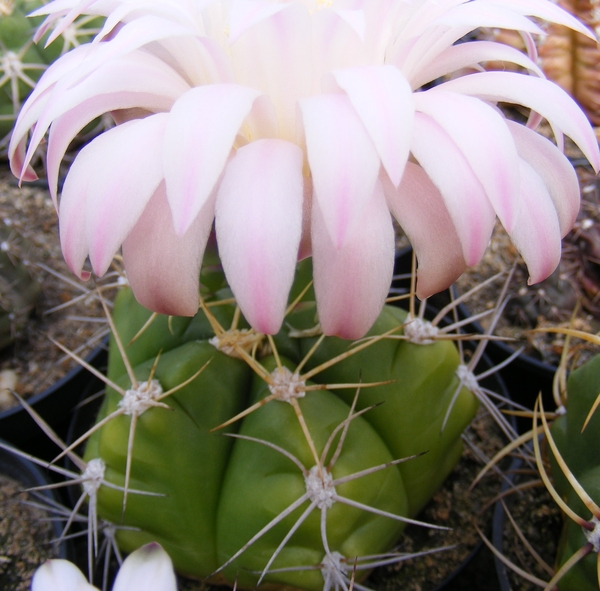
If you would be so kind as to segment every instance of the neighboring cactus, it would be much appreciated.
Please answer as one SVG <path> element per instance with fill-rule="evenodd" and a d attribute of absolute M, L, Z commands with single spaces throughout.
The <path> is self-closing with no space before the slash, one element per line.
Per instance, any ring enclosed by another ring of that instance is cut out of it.
<path fill-rule="evenodd" d="M 40 285 L 32 276 L 25 261 L 18 259 L 11 248 L 11 241 L 15 239 L 13 229 L 6 226 L 0 221 L 0 350 L 12 343 L 24 327 L 35 306 L 41 291 Z M 21 243 L 21 252 L 26 250 Z M 24 238 L 20 237 L 19 241 L 24 242 Z"/>
<path fill-rule="evenodd" d="M 551 428 L 551 436 L 563 461 L 557 461 L 555 454 L 551 455 L 552 475 L 556 489 L 573 513 L 568 514 L 565 522 L 556 564 L 566 571 L 558 583 L 560 591 L 578 591 L 597 590 L 600 585 L 598 565 L 600 546 L 600 478 L 600 413 L 590 415 L 600 391 L 600 356 L 596 356 L 570 374 L 567 385 L 566 413 L 555 420 Z M 571 557 L 580 557 L 580 561 L 572 565 Z"/>
<path fill-rule="evenodd" d="M 86 462 L 100 457 L 106 465 L 105 479 L 128 490 L 142 490 L 165 496 L 139 495 L 101 486 L 98 492 L 98 514 L 107 520 L 137 527 L 140 531 L 122 530 L 116 535 L 123 550 L 130 551 L 153 539 L 164 545 L 180 572 L 253 589 L 265 574 L 265 583 L 318 590 L 348 583 L 356 557 L 358 581 L 370 567 L 369 557 L 391 551 L 406 518 L 417 514 L 458 460 L 462 450 L 461 434 L 474 415 L 478 402 L 456 377 L 460 357 L 452 341 L 442 340 L 423 345 L 380 337 L 388 333 L 399 334 L 408 316 L 401 309 L 387 306 L 364 341 L 352 345 L 338 338 L 314 338 L 315 303 L 303 301 L 287 318 L 287 328 L 271 339 L 247 330 L 221 330 L 220 326 L 237 326 L 238 314 L 233 303 L 221 302 L 191 319 L 158 316 L 138 335 L 151 316 L 125 289 L 114 302 L 113 321 L 133 370 L 130 376 L 114 335 L 111 341 L 108 378 L 116 388 L 109 388 L 98 419 L 99 426 L 87 441 Z M 442 429 L 451 402 L 454 407 Z M 227 423 L 220 432 L 210 431 Z"/>
<path fill-rule="evenodd" d="M 28 14 L 47 2 L 40 0 L 0 0 L 0 149 L 5 145 L 21 106 L 49 64 L 72 48 L 82 42 L 88 41 L 97 30 L 99 19 L 86 18 L 77 20 L 65 30 L 61 36 L 45 48 L 46 36 L 36 44 L 32 39 L 36 28 L 41 22 L 42 18 L 27 18 Z"/>

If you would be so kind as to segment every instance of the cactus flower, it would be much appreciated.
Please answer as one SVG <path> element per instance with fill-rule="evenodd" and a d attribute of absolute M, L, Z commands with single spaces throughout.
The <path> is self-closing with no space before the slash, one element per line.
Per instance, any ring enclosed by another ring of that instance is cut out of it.
<path fill-rule="evenodd" d="M 150 591 L 176 591 L 176 581 L 171 560 L 168 555 L 159 544 L 150 543 L 132 552 L 123 562 L 113 586 L 113 591 L 129 591 L 133 589 L 142 589 Z M 69 561 L 60 559 L 53 559 L 48 561 L 38 568 L 33 577 L 31 591 L 97 591 L 96 587 L 88 583 L 85 577 L 77 567 Z"/>
<path fill-rule="evenodd" d="M 393 216 L 406 231 L 419 260 L 418 296 L 424 297 L 443 289 L 483 255 L 497 216 L 526 261 L 532 283 L 542 280 L 554 270 L 560 257 L 560 238 L 572 227 L 579 204 L 578 179 L 562 151 L 563 133 L 571 137 L 597 170 L 600 166 L 598 145 L 586 117 L 567 94 L 546 78 L 531 56 L 496 42 L 457 42 L 479 26 L 518 30 L 529 40 L 544 32 L 529 16 L 561 24 L 592 38 L 592 32 L 549 0 L 300 0 L 287 2 L 271 0 L 157 0 L 142 3 L 130 0 L 56 0 L 35 13 L 47 15 L 39 35 L 54 27 L 50 41 L 81 13 L 105 15 L 107 23 L 93 42 L 70 51 L 47 71 L 19 115 L 10 148 L 12 170 L 22 181 L 36 178 L 29 161 L 48 130 L 47 164 L 51 191 L 59 210 L 62 248 L 70 268 L 82 279 L 90 274 L 83 268 L 88 255 L 93 272 L 102 276 L 121 245 L 131 287 L 142 304 L 164 314 L 193 315 L 198 309 L 198 277 L 206 242 L 214 222 L 220 254 L 228 281 L 247 320 L 258 332 L 275 334 L 281 326 L 297 260 L 312 254 L 318 312 L 324 333 L 357 339 L 370 328 L 382 308 L 392 275 L 394 251 Z M 93 118 L 109 111 L 117 125 L 87 145 L 73 162 L 58 205 L 57 188 L 60 162 L 74 135 Z M 516 103 L 532 109 L 528 126 L 508 121 L 495 104 L 500 102 Z M 527 69 L 527 74 L 481 71 L 481 64 L 491 60 L 513 62 Z M 552 125 L 557 145 L 535 133 L 533 129 L 543 117 Z M 431 88 L 431 83 L 443 77 L 448 80 Z"/>

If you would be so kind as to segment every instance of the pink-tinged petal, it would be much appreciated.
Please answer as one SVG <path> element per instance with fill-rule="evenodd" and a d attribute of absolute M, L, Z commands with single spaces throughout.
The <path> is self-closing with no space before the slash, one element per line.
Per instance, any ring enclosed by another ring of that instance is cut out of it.
<path fill-rule="evenodd" d="M 390 37 L 395 35 L 394 31 L 398 28 L 396 23 L 400 22 L 404 24 L 404 19 L 405 11 L 407 6 L 394 0 L 382 0 L 381 2 L 373 3 L 363 3 L 361 8 L 364 15 L 365 25 L 364 44 L 367 55 L 367 63 L 374 64 L 385 62 L 390 63 L 387 59 L 389 53 Z M 395 38 L 402 42 L 402 32 L 398 30 L 398 36 Z M 409 28 L 410 24 L 406 23 Z"/>
<path fill-rule="evenodd" d="M 461 244 L 447 209 L 444 198 L 421 167 L 413 163 L 408 162 L 400 186 L 397 190 L 389 180 L 384 179 L 383 185 L 390 210 L 408 237 L 416 253 L 418 264 L 417 297 L 423 299 L 447 288 L 462 274 L 466 267 Z"/>
<path fill-rule="evenodd" d="M 164 60 L 165 50 L 173 57 L 168 61 L 175 64 L 177 70 L 185 80 L 189 81 L 191 86 L 198 86 L 206 84 L 233 83 L 235 79 L 231 60 L 222 46 L 215 40 L 208 37 L 178 37 L 171 39 L 164 39 L 158 44 L 144 47 L 144 51 L 155 53 L 158 58 Z"/>
<path fill-rule="evenodd" d="M 54 559 L 47 561 L 37 569 L 33 577 L 31 585 L 31 591 L 97 591 L 96 587 L 89 584 L 85 577 L 77 567 L 72 563 L 66 560 L 60 559 Z"/>
<path fill-rule="evenodd" d="M 298 259 L 299 261 L 312 255 L 311 224 L 312 222 L 312 208 L 313 188 L 312 179 L 309 177 L 304 179 L 304 191 L 302 211 L 302 234 L 298 254 Z"/>
<path fill-rule="evenodd" d="M 83 12 L 90 4 L 94 4 L 97 0 L 66 1 L 56 0 L 48 4 L 45 4 L 28 14 L 29 17 L 34 17 L 47 15 L 47 17 L 37 29 L 33 37 L 34 43 L 39 43 L 42 38 L 50 28 L 53 23 L 59 21 L 54 28 L 60 27 L 67 17 L 73 20 Z"/>
<path fill-rule="evenodd" d="M 66 86 L 75 85 L 92 72 L 110 60 L 119 58 L 147 44 L 164 39 L 190 36 L 194 36 L 198 33 L 190 26 L 172 22 L 163 18 L 149 15 L 141 17 L 123 25 L 114 37 L 108 42 L 101 43 L 92 46 L 88 43 L 89 56 L 69 78 L 66 82 Z"/>
<path fill-rule="evenodd" d="M 60 22 L 49 36 L 45 44 L 46 48 L 63 33 L 75 20 L 79 16 L 89 8 L 97 0 L 85 0 L 79 3 L 75 6 L 62 18 Z"/>
<path fill-rule="evenodd" d="M 253 89 L 237 85 L 222 84 L 197 87 L 190 90 L 176 101 L 169 115 L 163 150 L 164 167 L 167 193 L 177 231 L 181 236 L 186 232 L 211 193 L 221 173 L 233 146 L 234 139 L 259 93 Z"/>
<path fill-rule="evenodd" d="M 364 41 L 366 25 L 365 21 L 364 10 L 352 10 L 332 9 L 332 11 L 340 17 L 350 28 L 354 30 L 359 38 Z"/>
<path fill-rule="evenodd" d="M 101 113 L 112 109 L 127 108 L 134 102 L 135 94 L 139 92 L 139 101 L 158 110 L 170 107 L 174 100 L 188 89 L 189 85 L 171 68 L 157 58 L 139 51 L 104 65 L 95 70 L 86 78 L 76 85 L 71 85 L 69 77 L 62 83 L 56 84 L 36 125 L 29 145 L 26 163 L 32 158 L 36 148 L 41 141 L 52 121 L 73 109 L 80 115 L 69 122 L 69 127 L 75 126 L 76 122 L 85 124 Z M 53 182 L 57 174 L 56 168 L 59 163 L 54 160 L 59 152 L 54 152 L 50 175 Z M 50 188 L 55 191 L 54 181 Z"/>
<path fill-rule="evenodd" d="M 580 206 L 580 190 L 576 172 L 566 156 L 548 139 L 524 126 L 511 121 L 506 121 L 509 129 L 513 135 L 519 156 L 529 164 L 541 178 L 549 192 L 554 204 L 559 221 L 561 236 L 564 237 L 574 225 Z"/>
<path fill-rule="evenodd" d="M 445 0 L 443 3 L 439 2 L 424 2 L 414 3 L 409 7 L 400 5 L 399 9 L 401 16 L 396 18 L 403 24 L 400 32 L 400 37 L 405 40 L 408 38 L 422 34 L 426 29 L 430 28 L 432 22 L 455 7 L 461 5 L 470 0 Z M 407 9 L 409 9 L 409 15 L 405 24 L 404 21 Z"/>
<path fill-rule="evenodd" d="M 411 87 L 397 68 L 385 65 L 359 68 L 351 68 L 333 71 L 333 75 L 338 85 L 345 91 L 374 144 L 384 167 L 393 183 L 397 186 L 400 182 L 405 164 L 408 158 L 414 111 L 414 104 Z"/>
<path fill-rule="evenodd" d="M 322 95 L 300 101 L 310 169 L 313 178 L 314 196 L 332 241 L 336 248 L 342 248 L 357 227 L 363 223 L 362 216 L 366 203 L 370 201 L 380 168 L 380 161 L 373 143 L 346 95 Z"/>
<path fill-rule="evenodd" d="M 509 234 L 514 244 L 521 254 L 528 268 L 529 276 L 528 284 L 538 283 L 548 277 L 556 268 L 559 262 L 561 254 L 561 234 L 556 211 L 554 204 L 543 181 L 533 169 L 525 162 L 521 160 L 521 178 L 520 209 L 512 230 Z"/>
<path fill-rule="evenodd" d="M 229 9 L 229 23 L 230 29 L 229 36 L 229 40 L 232 45 L 238 38 L 250 28 L 273 16 L 286 8 L 286 4 L 278 4 L 261 0 L 255 0 L 251 2 L 247 0 L 233 0 Z"/>
<path fill-rule="evenodd" d="M 118 60 L 109 63 L 95 71 L 78 85 L 68 90 L 56 88 L 62 99 L 53 102 L 40 119 L 38 125 L 42 128 L 47 126 L 48 122 L 53 120 L 48 143 L 47 160 L 48 182 L 51 195 L 55 201 L 60 164 L 69 145 L 79 131 L 92 120 L 109 111 L 133 108 L 145 109 L 152 112 L 167 111 L 177 98 L 189 89 L 187 83 L 172 69 L 159 59 L 145 52 L 136 51 Z"/>
<path fill-rule="evenodd" d="M 452 7 L 449 3 L 436 3 L 426 2 L 425 5 L 442 4 L 445 10 L 435 18 L 432 7 L 430 16 L 422 24 L 422 31 L 409 29 L 415 39 L 408 51 L 398 43 L 387 59 L 399 67 L 409 80 L 418 77 L 420 70 L 429 66 L 440 54 L 453 45 L 457 41 L 475 29 L 482 27 L 509 29 L 541 35 L 545 33 L 539 27 L 528 19 L 521 15 L 501 6 L 488 4 L 482 6 L 482 2 L 462 2 Z M 437 7 L 437 12 L 441 12 L 441 7 Z"/>
<path fill-rule="evenodd" d="M 199 304 L 199 272 L 206 243 L 211 230 L 214 217 L 214 197 L 209 198 L 189 229 L 183 236 L 176 235 L 173 225 L 171 211 L 167 200 L 165 185 L 161 183 L 136 224 L 123 243 L 123 257 L 128 279 L 138 301 L 144 306 L 158 313 L 170 315 L 191 316 L 197 312 Z"/>
<path fill-rule="evenodd" d="M 443 91 L 444 84 L 431 90 L 415 94 L 415 106 L 417 110 L 428 115 L 446 132 L 462 153 L 477 178 L 485 190 L 489 200 L 505 228 L 509 231 L 512 227 L 514 213 L 517 208 L 519 181 L 518 157 L 513 139 L 501 115 L 492 107 L 477 99 Z M 519 75 L 521 79 L 527 76 Z"/>
<path fill-rule="evenodd" d="M 269 138 L 273 139 L 278 137 L 278 125 L 277 114 L 273 105 L 268 96 L 263 94 L 256 98 L 249 113 L 244 122 L 244 137 L 242 138 L 238 135 L 238 140 L 241 146 L 248 141 L 248 138 L 261 138 L 265 139 Z"/>
<path fill-rule="evenodd" d="M 138 549 L 129 555 L 121 566 L 113 587 L 113 591 L 177 591 L 176 579 L 172 562 L 168 555 L 158 543 L 150 543 Z"/>
<path fill-rule="evenodd" d="M 10 164 L 11 172 L 18 178 L 20 182 L 24 180 L 29 182 L 37 180 L 38 176 L 30 165 L 25 166 L 25 161 L 27 141 L 24 137 L 21 141 L 13 143 L 10 148 Z"/>
<path fill-rule="evenodd" d="M 411 80 L 420 69 L 428 67 L 445 50 L 467 34 L 480 27 L 511 29 L 536 34 L 543 34 L 543 30 L 523 16 L 503 7 L 489 4 L 485 5 L 478 1 L 470 1 L 451 8 L 439 16 L 426 22 L 424 31 L 419 34 L 413 31 L 416 40 L 408 53 L 404 57 L 400 47 L 390 55 L 391 62 L 397 65 L 405 74 Z"/>
<path fill-rule="evenodd" d="M 361 222 L 348 237 L 343 246 L 339 247 L 332 240 L 319 201 L 313 198 L 312 234 L 313 256 L 313 273 L 319 320 L 324 333 L 347 339 L 361 338 L 368 331 L 379 315 L 387 296 L 393 272 L 394 252 L 394 234 L 392 222 L 381 184 L 377 181 L 369 199 L 360 213 Z"/>
<path fill-rule="evenodd" d="M 557 85 L 549 81 L 535 77 L 506 72 L 484 72 L 461 77 L 444 83 L 438 89 L 476 96 L 484 100 L 499 101 L 521 104 L 530 108 L 544 116 L 552 126 L 555 126 L 571 138 L 579 147 L 597 172 L 600 170 L 600 153 L 596 137 L 586 116 L 568 94 Z"/>
<path fill-rule="evenodd" d="M 429 23 L 429 27 L 440 26 L 454 28 L 465 33 L 481 27 L 512 29 L 520 31 L 543 35 L 544 31 L 537 25 L 523 15 L 496 2 L 483 2 L 479 1 L 473 2 L 466 2 L 454 7 Z"/>
<path fill-rule="evenodd" d="M 53 87 L 60 80 L 79 65 L 87 53 L 87 47 L 80 46 L 67 53 L 48 68 L 38 82 L 20 111 L 19 116 L 14 126 L 8 150 L 8 155 L 11 161 L 11 169 L 14 175 L 23 180 L 35 180 L 35 174 L 29 165 L 30 157 L 26 159 L 24 148 L 27 134 L 34 126 L 44 111 L 51 96 Z M 39 135 L 38 143 L 30 148 L 30 152 L 34 153 L 46 130 Z"/>
<path fill-rule="evenodd" d="M 423 68 L 417 69 L 411 79 L 412 88 L 419 88 L 427 83 L 465 68 L 471 68 L 488 61 L 503 61 L 515 64 L 527 69 L 532 73 L 540 77 L 546 77 L 541 69 L 521 51 L 502 43 L 487 41 L 475 41 L 451 46 L 440 54 Z"/>
<path fill-rule="evenodd" d="M 101 30 L 95 37 L 94 42 L 97 43 L 103 40 L 122 24 L 150 14 L 177 23 L 188 25 L 193 24 L 195 15 L 191 13 L 185 3 L 169 1 L 136 0 L 123 3 L 109 11 L 105 12 L 108 16 Z M 199 12 L 210 0 L 197 0 L 196 6 Z"/>
<path fill-rule="evenodd" d="M 81 150 L 74 161 L 65 180 L 60 202 L 59 213 L 59 230 L 61 246 L 66 263 L 73 273 L 81 279 L 88 279 L 91 273 L 81 271 L 89 252 L 86 230 L 87 209 L 87 198 L 90 182 L 98 163 L 98 154 L 94 141 Z"/>
<path fill-rule="evenodd" d="M 302 228 L 303 186 L 303 152 L 298 146 L 281 140 L 256 140 L 239 149 L 227 166 L 217 194 L 216 211 L 216 229 L 220 255 L 226 276 L 242 312 L 252 327 L 263 334 L 274 334 L 279 331 L 285 314 L 289 291 L 293 282 Z"/>
<path fill-rule="evenodd" d="M 354 28 L 335 11 L 327 8 L 323 8 L 312 15 L 313 40 L 311 49 L 313 68 L 312 79 L 319 82 L 324 75 L 336 69 L 369 65 L 364 44 L 360 36 Z M 318 92 L 320 88 L 311 88 L 312 92 Z"/>
<path fill-rule="evenodd" d="M 101 276 L 105 273 L 122 243 L 140 217 L 146 205 L 163 179 L 162 160 L 162 143 L 168 115 L 158 114 L 139 120 L 131 121 L 106 132 L 94 140 L 97 155 L 96 166 L 91 178 L 87 196 L 87 231 L 90 261 L 96 275 Z"/>
<path fill-rule="evenodd" d="M 279 123 L 278 138 L 294 142 L 296 135 L 297 99 L 308 96 L 312 89 L 312 70 L 311 19 L 307 9 L 299 2 L 280 4 L 285 8 L 247 29 L 230 47 L 237 83 L 259 90 L 270 98 L 276 110 Z"/>
<path fill-rule="evenodd" d="M 487 247 L 495 222 L 496 216 L 484 189 L 461 151 L 443 128 L 430 117 L 418 112 L 415 118 L 415 127 L 411 145 L 411 150 L 414 156 L 441 194 L 462 246 L 463 257 L 467 265 L 474 265 L 481 259 Z"/>
<path fill-rule="evenodd" d="M 549 2 L 545 0 L 477 0 L 483 4 L 487 4 L 498 5 L 523 15 L 533 16 L 546 21 L 562 25 L 576 31 L 596 41 L 596 36 L 575 17 L 553 2 Z"/>

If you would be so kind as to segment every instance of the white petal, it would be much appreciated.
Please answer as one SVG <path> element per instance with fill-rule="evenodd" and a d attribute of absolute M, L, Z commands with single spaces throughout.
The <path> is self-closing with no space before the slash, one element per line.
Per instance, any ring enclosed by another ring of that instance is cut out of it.
<path fill-rule="evenodd" d="M 313 272 L 319 320 L 324 333 L 348 339 L 359 339 L 368 331 L 379 315 L 386 299 L 393 273 L 394 251 L 394 234 L 392 222 L 381 184 L 379 180 L 360 214 L 361 221 L 340 248 L 332 240 L 317 199 L 313 199 L 312 243 L 313 249 Z"/>
<path fill-rule="evenodd" d="M 216 209 L 216 229 L 220 255 L 227 278 L 238 303 L 248 322 L 258 331 L 265 334 L 274 334 L 280 329 L 294 275 L 302 229 L 303 183 L 302 169 L 303 153 L 299 146 L 280 140 L 259 140 L 240 148 L 227 166 L 218 191 Z"/>
<path fill-rule="evenodd" d="M 566 156 L 549 140 L 525 126 L 511 121 L 506 121 L 509 129 L 513 135 L 519 156 L 529 164 L 541 178 L 546 186 L 553 201 L 559 220 L 561 236 L 565 236 L 574 225 L 580 206 L 580 190 L 576 172 Z"/>
<path fill-rule="evenodd" d="M 371 198 L 379 170 L 380 162 L 375 147 L 362 123 L 358 117 L 347 96 L 341 95 L 323 95 L 300 101 L 300 106 L 302 111 L 309 163 L 313 179 L 314 194 L 332 241 L 338 249 L 342 247 L 357 225 L 362 224 L 361 216 L 366 204 Z"/>
<path fill-rule="evenodd" d="M 171 559 L 158 543 L 150 543 L 138 549 L 129 555 L 123 563 L 120 569 L 112 591 L 176 591 L 177 587 L 175 575 Z"/>
<path fill-rule="evenodd" d="M 159 313 L 171 315 L 192 316 L 197 312 L 199 304 L 199 273 L 203 255 L 214 217 L 214 195 L 207 200 L 189 230 L 182 236 L 177 235 L 174 229 L 170 208 L 166 197 L 165 184 L 161 183 L 136 224 L 123 243 L 123 256 L 129 282 L 138 301 L 147 308 Z"/>
<path fill-rule="evenodd" d="M 31 591 L 97 591 L 97 589 L 88 583 L 85 577 L 77 567 L 69 561 L 60 559 L 55 559 L 47 561 L 36 570 L 32 580 Z"/>
<path fill-rule="evenodd" d="M 230 84 L 199 86 L 190 90 L 176 101 L 169 115 L 163 151 L 164 167 L 167 193 L 173 216 L 176 231 L 181 235 L 185 233 L 210 195 L 231 151 L 235 137 L 259 93 L 251 88 Z"/>
<path fill-rule="evenodd" d="M 561 235 L 556 211 L 553 202 L 543 181 L 527 163 L 521 160 L 521 180 L 520 209 L 513 228 L 510 234 L 511 239 L 523 257 L 527 265 L 530 277 L 529 284 L 537 283 L 548 277 L 555 269 L 559 262 L 561 254 Z"/>
<path fill-rule="evenodd" d="M 337 83 L 347 94 L 352 104 L 373 141 L 383 165 L 393 183 L 397 186 L 400 182 L 409 151 L 409 140 L 412 133 L 412 124 L 414 112 L 414 103 L 410 86 L 398 69 L 392 66 L 373 66 L 360 68 L 350 68 L 334 71 L 333 75 Z"/>
<path fill-rule="evenodd" d="M 544 116 L 550 123 L 572 138 L 588 159 L 596 171 L 600 170 L 600 153 L 596 137 L 586 116 L 568 94 L 553 82 L 535 77 L 505 72 L 484 72 L 461 77 L 444 83 L 437 88 L 479 97 L 484 100 L 516 103 L 529 107 Z"/>
<path fill-rule="evenodd" d="M 513 139 L 503 119 L 494 108 L 476 99 L 442 91 L 445 85 L 441 85 L 431 90 L 415 94 L 415 103 L 417 110 L 431 116 L 456 144 L 484 189 L 493 208 L 505 227 L 510 231 L 513 222 L 512 218 L 517 207 L 519 184 L 519 176 L 518 157 Z"/>
<path fill-rule="evenodd" d="M 411 149 L 414 156 L 440 192 L 462 245 L 464 259 L 468 265 L 474 265 L 480 260 L 487 247 L 495 223 L 496 215 L 480 182 L 461 151 L 446 132 L 430 117 L 418 112 L 415 119 L 415 132 L 412 140 Z M 418 200 L 419 196 L 415 195 L 414 199 Z"/>
<path fill-rule="evenodd" d="M 162 143 L 168 115 L 159 114 L 123 124 L 106 132 L 94 140 L 97 149 L 96 166 L 91 176 L 87 199 L 87 221 L 86 228 L 90 260 L 96 275 L 101 276 L 105 273 L 122 243 L 140 217 L 143 210 L 163 178 L 162 161 Z"/>
<path fill-rule="evenodd" d="M 384 182 L 384 188 L 390 209 L 408 237 L 416 253 L 418 264 L 417 296 L 422 299 L 430 296 L 448 287 L 459 277 L 466 267 L 461 245 L 446 206 L 445 200 L 422 168 L 414 163 L 408 162 L 400 187 L 396 189 L 391 182 Z"/>

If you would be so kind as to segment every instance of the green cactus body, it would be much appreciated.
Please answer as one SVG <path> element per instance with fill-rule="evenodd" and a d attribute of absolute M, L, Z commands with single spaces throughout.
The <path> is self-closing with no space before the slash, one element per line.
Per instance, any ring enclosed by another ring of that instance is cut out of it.
<path fill-rule="evenodd" d="M 306 490 L 303 473 L 291 460 L 275 450 L 253 441 L 238 440 L 228 466 L 218 517 L 218 538 L 219 558 L 223 563 L 245 544 L 253 535 L 304 494 Z M 376 554 L 390 549 L 402 528 L 396 521 L 336 502 L 327 511 L 327 537 L 330 548 L 345 556 L 362 556 Z M 273 443 L 293 454 L 307 468 L 316 468 L 292 407 L 284 402 L 273 402 L 245 418 L 239 434 Z M 331 476 L 336 479 L 394 460 L 379 436 L 361 416 L 351 423 L 340 455 L 332 468 Z M 335 490 L 340 495 L 394 514 L 407 515 L 406 496 L 399 472 L 392 469 L 375 473 L 363 478 L 343 484 Z M 310 394 L 299 403 L 317 449 L 321 453 L 334 429 L 348 417 L 350 408 L 331 392 L 319 391 Z M 306 508 L 308 501 L 251 547 L 224 572 L 229 582 L 238 577 L 238 585 L 253 586 L 257 577 L 247 575 L 246 571 L 261 571 L 282 540 Z M 319 511 L 313 511 L 309 518 L 302 524 L 274 563 L 273 567 L 317 565 L 324 559 Z M 269 579 L 278 583 L 318 591 L 323 588 L 323 579 L 319 571 L 307 571 L 298 576 L 299 572 L 281 573 Z M 260 378 L 254 377 L 253 400 L 263 399 L 269 390 Z M 272 357 L 264 361 L 269 370 L 277 367 Z M 328 455 L 330 459 L 334 451 L 334 446 Z"/>
<path fill-rule="evenodd" d="M 600 391 L 600 356 L 596 356 L 585 364 L 570 374 L 567 385 L 567 413 L 555 420 L 551 428 L 551 433 L 566 464 L 584 489 L 596 503 L 600 505 L 600 439 L 597 435 L 600 431 L 600 414 L 597 410 L 582 433 L 582 428 L 588 414 Z M 597 591 L 598 587 L 597 554 L 593 552 L 571 568 L 558 585 L 561 591 Z M 565 563 L 574 553 L 587 543 L 583 527 L 566 518 L 561 538 L 557 560 L 558 567 Z M 589 511 L 570 485 L 551 454 L 550 455 L 554 486 L 570 507 L 583 519 L 591 519 Z"/>
<path fill-rule="evenodd" d="M 155 374 L 164 389 L 173 387 L 189 378 L 208 361 L 212 360 L 203 373 L 193 382 L 164 400 L 174 411 L 158 408 L 151 409 L 139 417 L 135 433 L 130 488 L 158 493 L 165 497 L 129 494 L 125 522 L 139 527 L 141 531 L 120 531 L 119 542 L 127 553 L 151 541 L 158 541 L 169 553 L 179 571 L 204 577 L 217 569 L 215 521 L 222 479 L 234 440 L 208 432 L 244 408 L 251 373 L 245 363 L 220 353 L 205 341 L 192 341 L 161 355 Z M 125 472 L 130 422 L 130 417 L 123 415 L 111 421 L 89 440 L 85 453 L 88 458 L 102 457 L 107 466 L 107 478 L 116 484 L 123 485 Z M 99 499 L 102 516 L 116 523 L 121 522 L 122 492 L 104 487 L 100 491 Z M 116 391 L 108 389 L 101 415 L 114 411 L 122 398 Z M 148 379 L 153 359 L 135 368 L 139 379 Z"/>
<path fill-rule="evenodd" d="M 477 409 L 477 399 L 465 388 L 461 389 L 444 429 L 442 428 L 447 409 L 459 385 L 456 370 L 459 364 L 459 355 L 452 341 L 443 340 L 421 345 L 402 340 L 383 340 L 372 349 L 368 348 L 320 373 L 316 379 L 324 383 L 345 383 L 391 381 L 391 383 L 362 390 L 357 405 L 359 409 L 379 405 L 365 415 L 365 419 L 380 433 L 394 457 L 406 457 L 418 454 L 425 454 L 399 466 L 402 475 L 410 485 L 407 490 L 411 515 L 417 514 L 439 487 L 458 460 L 462 452 L 461 433 L 474 416 Z M 387 306 L 367 336 L 374 336 L 390 331 L 406 320 L 406 313 L 401 309 Z M 307 365 L 309 369 L 348 350 L 348 342 L 335 338 L 329 338 L 317 350 Z M 340 390 L 336 393 L 348 402 L 354 397 L 354 390 Z M 288 321 L 296 328 L 307 322 L 301 315 Z M 303 339 L 302 344 L 302 356 L 314 343 L 315 339 Z"/>
<path fill-rule="evenodd" d="M 459 358 L 451 342 L 419 347 L 402 342 L 382 340 L 353 357 L 314 377 L 316 383 L 344 383 L 393 380 L 389 385 L 363 389 L 357 401 L 361 408 L 384 401 L 384 405 L 353 418 L 342 436 L 356 390 L 303 392 L 294 402 L 273 399 L 227 428 L 236 437 L 224 437 L 222 432 L 208 432 L 273 391 L 243 360 L 224 355 L 207 342 L 207 322 L 200 313 L 195 319 L 170 322 L 162 317 L 131 345 L 137 379 L 148 379 L 156 353 L 163 350 L 153 374 L 165 391 L 193 375 L 209 358 L 211 362 L 195 380 L 163 400 L 175 411 L 152 407 L 137 418 L 129 488 L 166 494 L 161 498 L 128 493 L 124 523 L 140 528 L 140 532 L 120 531 L 117 539 L 126 552 L 154 539 L 165 546 L 180 573 L 206 578 L 242 549 L 244 550 L 212 580 L 238 584 L 238 588 L 254 588 L 263 569 L 270 564 L 264 584 L 318 591 L 324 587 L 323 563 L 327 552 L 349 559 L 390 551 L 405 524 L 391 516 L 415 516 L 461 454 L 460 434 L 474 414 L 477 404 L 472 394 L 462 390 L 444 432 L 440 425 L 458 383 L 454 376 Z M 107 465 L 106 477 L 115 484 L 123 485 L 131 417 L 119 416 L 94 433 L 87 446 L 85 459 L 101 457 Z M 279 356 L 259 359 L 266 372 L 275 375 L 279 363 L 293 372 L 304 352 L 315 342 L 311 337 L 292 338 L 284 331 L 274 339 Z M 149 313 L 137 308 L 128 290 L 115 301 L 114 318 L 123 340 L 127 342 L 147 320 Z M 98 511 L 101 516 L 120 523 L 123 493 L 103 486 L 98 493 Z M 310 362 L 311 366 L 348 349 L 348 342 L 326 338 Z M 404 323 L 405 312 L 386 307 L 372 333 L 377 334 Z M 109 377 L 128 387 L 122 362 L 116 360 L 112 344 Z M 98 421 L 117 408 L 121 395 L 109 390 Z M 296 329 L 301 316 L 308 326 L 313 316 L 310 305 L 301 305 L 305 312 L 289 319 Z M 290 512 L 247 548 L 248 542 L 290 506 Z M 226 305 L 213 308 L 229 327 L 234 308 Z M 340 479 L 383 464 L 386 468 L 338 483 Z M 388 465 L 392 460 L 423 452 L 428 454 L 397 465 Z M 297 415 L 301 413 L 313 445 L 313 452 Z M 405 470 L 412 462 L 422 462 L 419 468 Z M 377 513 L 362 509 L 371 506 Z"/>
<path fill-rule="evenodd" d="M 135 338 L 137 334 L 152 317 L 152 313 L 137 303 L 130 288 L 123 288 L 118 293 L 113 310 L 113 321 L 118 328 L 121 341 L 129 344 L 127 348 L 127 357 L 130 364 L 134 367 L 145 361 L 154 359 L 160 352 L 164 353 L 191 341 L 200 340 L 207 340 L 215 335 L 205 315 L 200 313 L 193 317 L 169 317 L 162 315 L 156 316 L 144 331 L 142 338 Z M 108 378 L 116 380 L 127 372 L 118 348 L 112 337 L 109 349 Z M 212 310 L 216 318 L 222 325 L 230 325 L 234 314 L 233 306 L 217 306 Z M 230 293 L 224 293 L 222 297 L 228 297 Z"/>

